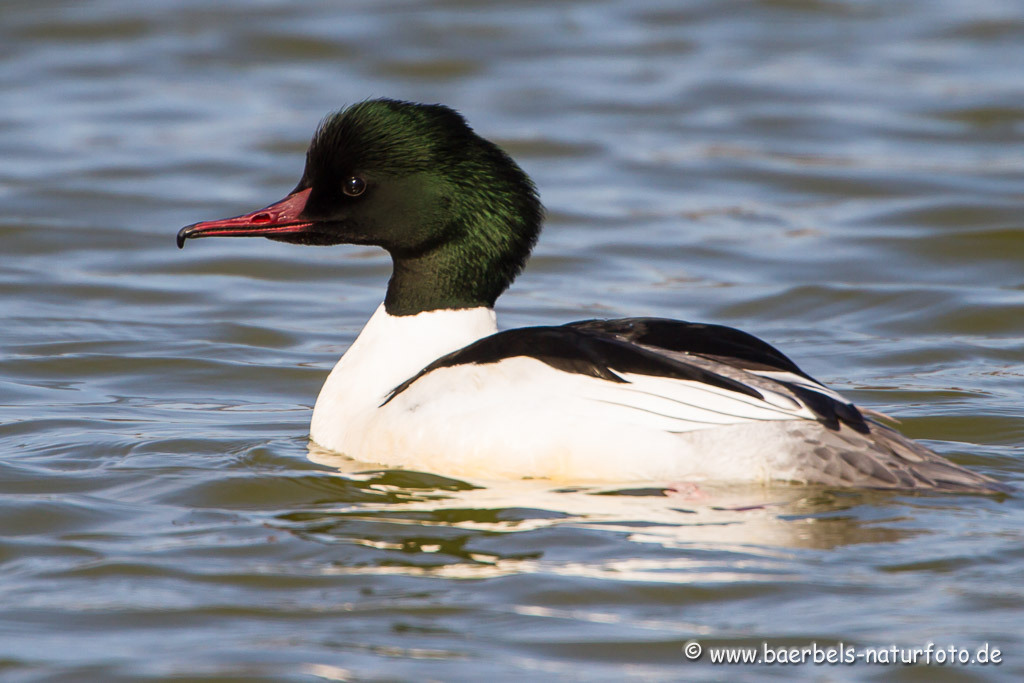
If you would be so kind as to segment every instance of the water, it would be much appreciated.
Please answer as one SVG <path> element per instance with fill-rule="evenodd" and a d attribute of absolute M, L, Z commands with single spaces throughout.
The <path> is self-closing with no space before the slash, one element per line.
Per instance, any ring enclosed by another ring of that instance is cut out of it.
<path fill-rule="evenodd" d="M 207 240 L 176 251 L 173 236 L 182 224 L 249 211 L 280 197 L 297 182 L 308 137 L 323 114 L 372 95 L 445 102 L 463 111 L 480 132 L 505 146 L 536 179 L 551 216 L 533 261 L 498 307 L 503 326 L 555 323 L 592 316 L 655 315 L 736 325 L 774 342 L 812 373 L 865 405 L 900 417 L 903 430 L 961 463 L 1022 487 L 1024 315 L 1024 11 L 1017 2 L 803 0 L 559 3 L 457 2 L 338 3 L 6 0 L 0 23 L 0 294 L 0 679 L 15 681 L 219 680 L 644 679 L 1014 680 L 1024 672 L 1023 499 L 707 487 L 682 498 L 611 495 L 528 482 L 469 484 L 425 473 L 375 471 L 310 448 L 306 436 L 311 406 L 322 381 L 381 298 L 390 267 L 381 252 L 355 247 L 312 249 L 256 240 Z M 1001 666 L 718 666 L 686 660 L 682 647 L 693 639 L 708 648 L 730 646 L 992 646 L 1004 652 Z"/>

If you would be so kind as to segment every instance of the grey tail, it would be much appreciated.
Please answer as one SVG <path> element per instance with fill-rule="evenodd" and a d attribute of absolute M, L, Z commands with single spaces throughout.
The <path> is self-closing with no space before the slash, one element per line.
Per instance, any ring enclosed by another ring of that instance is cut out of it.
<path fill-rule="evenodd" d="M 928 492 L 945 492 L 983 494 L 1010 494 L 1016 488 L 955 464 L 894 430 L 873 420 L 868 420 L 870 431 L 864 434 L 844 426 L 837 430 L 827 429 L 820 425 L 794 422 L 792 426 L 793 435 L 803 441 L 805 447 L 798 456 L 804 472 L 809 472 L 806 483 L 830 486 L 885 489 Z"/>

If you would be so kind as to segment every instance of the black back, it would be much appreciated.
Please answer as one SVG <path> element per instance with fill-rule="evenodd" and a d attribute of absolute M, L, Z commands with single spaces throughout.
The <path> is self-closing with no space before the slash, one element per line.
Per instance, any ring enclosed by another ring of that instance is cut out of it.
<path fill-rule="evenodd" d="M 790 372 L 814 381 L 784 354 L 759 338 L 731 327 L 658 318 L 625 318 L 609 320 L 588 320 L 568 323 L 566 327 L 613 336 L 621 340 L 678 352 L 701 355 L 744 370 L 776 370 Z"/>
<path fill-rule="evenodd" d="M 755 387 L 679 358 L 659 353 L 657 349 L 703 357 L 745 371 L 773 371 L 788 372 L 815 382 L 786 356 L 766 342 L 734 328 L 656 318 L 626 318 L 613 320 L 585 320 L 558 326 L 525 327 L 496 333 L 439 358 L 394 389 L 382 405 L 389 402 L 423 376 L 437 369 L 465 364 L 487 364 L 518 356 L 535 358 L 560 371 L 582 374 L 618 383 L 626 382 L 616 373 L 629 373 L 696 381 L 760 399 L 764 396 Z M 864 434 L 870 430 L 856 407 L 785 380 L 770 378 L 803 402 L 825 426 L 838 430 L 841 422 Z"/>

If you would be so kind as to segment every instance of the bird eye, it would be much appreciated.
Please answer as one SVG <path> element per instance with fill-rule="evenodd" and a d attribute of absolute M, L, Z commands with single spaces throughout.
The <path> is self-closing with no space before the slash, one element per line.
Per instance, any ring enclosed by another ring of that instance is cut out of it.
<path fill-rule="evenodd" d="M 342 189 L 345 194 L 351 197 L 356 197 L 364 193 L 366 187 L 366 183 L 364 179 L 354 175 L 343 182 Z"/>

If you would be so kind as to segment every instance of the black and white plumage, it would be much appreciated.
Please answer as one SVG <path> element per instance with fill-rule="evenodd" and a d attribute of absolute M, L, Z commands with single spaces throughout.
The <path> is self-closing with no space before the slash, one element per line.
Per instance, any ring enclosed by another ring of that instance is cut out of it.
<path fill-rule="evenodd" d="M 1008 487 L 954 464 L 881 423 L 817 381 L 768 343 L 733 328 L 652 318 L 586 321 L 497 332 L 493 303 L 520 270 L 539 233 L 542 210 L 531 181 L 503 151 L 475 134 L 456 113 L 444 107 L 375 99 L 327 118 L 313 140 L 301 182 L 284 200 L 248 215 L 191 225 L 179 231 L 178 244 L 196 237 L 257 235 L 300 244 L 376 244 L 390 251 L 395 267 L 385 300 L 329 375 L 314 407 L 310 437 L 323 447 L 365 461 L 467 477 L 523 477 L 605 482 L 784 481 L 845 487 L 997 493 Z"/>
<path fill-rule="evenodd" d="M 778 350 L 753 336 L 731 328 L 660 319 L 588 320 L 555 327 L 532 327 L 490 333 L 491 311 L 436 311 L 411 317 L 391 317 L 381 308 L 326 382 L 314 412 L 313 437 L 319 444 L 343 453 L 373 453 L 372 461 L 484 478 L 526 476 L 579 481 L 759 481 L 782 480 L 838 487 L 997 492 L 1007 490 L 1001 484 L 953 464 L 861 412 L 844 397 L 815 381 Z M 335 387 L 375 385 L 360 402 L 352 393 Z M 393 361 L 368 377 L 371 364 L 363 354 Z M 468 334 L 449 339 L 447 335 L 462 327 Z M 442 346 L 456 347 L 452 352 L 436 354 Z M 430 350 L 417 354 L 422 341 Z"/>

